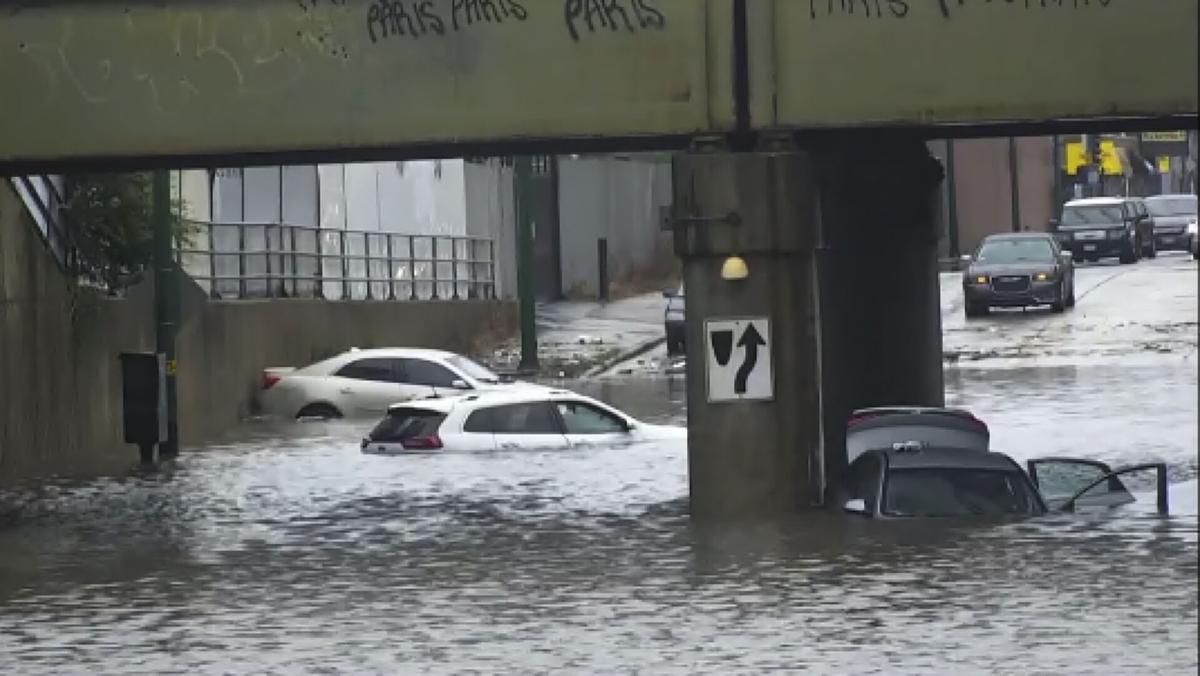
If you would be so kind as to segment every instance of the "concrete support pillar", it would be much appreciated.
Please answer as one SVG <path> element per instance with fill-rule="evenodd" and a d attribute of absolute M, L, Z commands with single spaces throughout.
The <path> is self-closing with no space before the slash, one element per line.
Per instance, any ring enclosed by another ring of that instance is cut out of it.
<path fill-rule="evenodd" d="M 936 199 L 942 170 L 921 141 L 886 138 L 869 142 L 843 142 L 778 154 L 693 153 L 675 157 L 673 222 L 676 252 L 683 260 L 687 300 L 689 471 L 692 514 L 698 518 L 759 516 L 791 512 L 823 502 L 827 482 L 844 466 L 844 427 L 850 411 L 859 407 L 898 404 L 942 405 L 943 395 L 937 244 L 940 229 Z M 707 374 L 709 358 L 704 326 L 707 319 L 765 317 L 771 321 L 770 351 L 774 367 L 773 396 L 769 401 L 711 402 Z M 746 259 L 750 277 L 736 282 L 721 279 L 722 262 L 734 253 Z"/>
<path fill-rule="evenodd" d="M 921 141 L 883 138 L 835 145 L 813 151 L 820 184 L 821 248 L 818 265 L 822 360 L 822 400 L 826 465 L 832 476 L 844 468 L 845 424 L 852 410 L 873 406 L 906 405 L 944 406 L 943 362 L 937 252 L 941 229 L 937 190 L 944 171 Z"/>
<path fill-rule="evenodd" d="M 815 215 L 815 185 L 807 158 L 796 153 L 776 155 L 699 153 L 676 156 L 673 174 L 675 198 L 673 212 L 676 251 L 683 260 L 687 302 L 689 474 L 692 513 L 699 518 L 755 516 L 793 512 L 812 503 L 817 494 L 814 483 L 820 476 L 817 335 L 815 320 L 815 262 L 811 223 Z M 706 374 L 707 354 L 704 330 L 705 319 L 767 317 L 771 323 L 770 348 L 774 369 L 773 398 L 769 401 L 710 402 Z M 721 279 L 721 265 L 729 254 L 742 255 L 749 267 L 749 278 L 737 281 Z"/>

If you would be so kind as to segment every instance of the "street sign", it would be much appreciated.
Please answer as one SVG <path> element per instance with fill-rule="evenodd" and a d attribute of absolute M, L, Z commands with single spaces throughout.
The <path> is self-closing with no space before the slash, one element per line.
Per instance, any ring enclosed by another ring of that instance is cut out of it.
<path fill-rule="evenodd" d="M 727 318 L 706 320 L 704 325 L 708 402 L 755 401 L 769 400 L 773 398 L 773 375 L 770 321 L 764 317 L 748 318 Z"/>
<path fill-rule="evenodd" d="M 1148 132 L 1142 133 L 1141 137 L 1144 142 L 1175 143 L 1186 143 L 1188 139 L 1186 131 L 1168 131 L 1166 132 Z"/>

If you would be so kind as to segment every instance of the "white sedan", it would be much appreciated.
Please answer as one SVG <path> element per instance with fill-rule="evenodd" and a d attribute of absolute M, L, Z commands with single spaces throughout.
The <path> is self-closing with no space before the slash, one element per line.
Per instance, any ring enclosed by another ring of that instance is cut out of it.
<path fill-rule="evenodd" d="M 338 418 L 382 414 L 393 404 L 410 400 L 457 395 L 469 392 L 495 390 L 544 389 L 537 385 L 506 381 L 488 369 L 463 356 L 438 350 L 395 348 L 355 349 L 303 368 L 268 368 L 263 373 L 259 404 L 264 413 L 286 417 Z"/>
<path fill-rule="evenodd" d="M 654 441 L 686 441 L 687 428 L 644 423 L 596 400 L 563 390 L 526 390 L 511 392 L 486 392 L 441 399 L 428 399 L 395 405 L 361 444 L 362 453 L 396 454 L 429 451 L 549 450 L 601 446 L 607 447 Z"/>

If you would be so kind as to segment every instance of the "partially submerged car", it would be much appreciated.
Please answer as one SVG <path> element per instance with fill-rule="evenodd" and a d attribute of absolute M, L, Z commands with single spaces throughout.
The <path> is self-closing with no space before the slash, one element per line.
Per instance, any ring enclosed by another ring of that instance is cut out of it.
<path fill-rule="evenodd" d="M 259 403 L 263 412 L 286 417 L 307 418 L 335 418 L 381 414 L 395 403 L 434 396 L 452 396 L 470 392 L 535 388 L 540 386 L 508 380 L 464 356 L 440 350 L 401 348 L 354 349 L 303 368 L 268 368 L 263 372 Z"/>
<path fill-rule="evenodd" d="M 1071 252 L 1063 250 L 1052 235 L 1044 233 L 1012 233 L 987 236 L 974 256 L 963 256 L 966 267 L 963 274 L 964 313 L 968 319 L 985 315 L 994 307 L 1022 308 L 1026 307 L 1049 306 L 1054 312 L 1062 312 L 1075 305 L 1075 269 Z"/>
<path fill-rule="evenodd" d="M 1080 507 L 1117 507 L 1137 501 L 1120 477 L 1125 474 L 1156 471 L 1156 506 L 1159 513 L 1168 513 L 1166 466 L 1158 462 L 1113 469 L 1105 463 L 1090 459 L 1053 457 L 1030 460 L 1024 469 L 1007 455 L 988 449 L 986 425 L 964 410 L 919 408 L 895 408 L 860 410 L 852 416 L 847 435 L 848 469 L 834 491 L 833 504 L 846 512 L 872 518 L 1018 518 L 1043 515 L 1051 511 L 1073 511 Z"/>
<path fill-rule="evenodd" d="M 434 451 L 551 450 L 596 446 L 621 446 L 639 442 L 686 440 L 686 428 L 644 423 L 599 401 L 564 390 L 524 390 L 515 392 L 485 392 L 454 397 L 397 403 L 361 443 L 362 453 L 386 455 Z"/>

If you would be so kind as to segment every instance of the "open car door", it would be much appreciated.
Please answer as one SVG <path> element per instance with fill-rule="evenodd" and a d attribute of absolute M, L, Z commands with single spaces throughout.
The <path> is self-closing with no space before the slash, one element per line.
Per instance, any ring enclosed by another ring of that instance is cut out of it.
<path fill-rule="evenodd" d="M 1051 509 L 1063 511 L 1075 511 L 1078 507 L 1093 508 L 1111 508 L 1135 502 L 1135 498 L 1120 477 L 1124 475 L 1152 470 L 1156 471 L 1157 505 L 1159 513 L 1166 514 L 1168 509 L 1166 464 L 1162 463 L 1152 463 L 1129 466 L 1114 470 L 1104 462 L 1089 459 L 1051 457 L 1029 460 L 1027 464 L 1029 476 Z"/>

